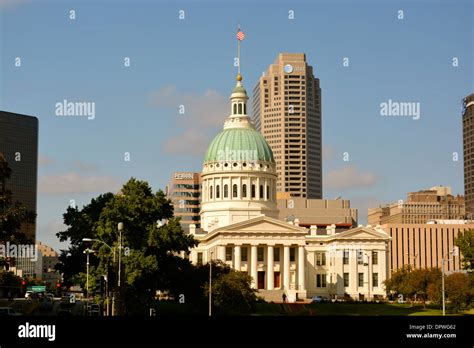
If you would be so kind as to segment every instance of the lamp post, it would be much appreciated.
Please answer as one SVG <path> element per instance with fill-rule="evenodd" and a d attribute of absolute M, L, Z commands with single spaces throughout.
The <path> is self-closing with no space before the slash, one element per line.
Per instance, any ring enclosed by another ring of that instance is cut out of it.
<path fill-rule="evenodd" d="M 366 252 L 363 253 L 367 256 L 367 276 L 368 294 L 367 292 L 368 301 L 370 301 L 370 291 L 371 281 L 370 264 L 371 260 L 370 255 Z"/>
<path fill-rule="evenodd" d="M 209 273 L 209 316 L 212 316 L 212 261 L 213 251 L 210 252 Z"/>
<path fill-rule="evenodd" d="M 85 242 L 98 242 L 104 245 L 109 248 L 109 250 L 113 253 L 114 257 L 114 264 L 115 262 L 115 250 L 109 245 L 103 241 L 99 239 L 85 238 L 83 238 L 82 241 Z M 106 308 L 107 316 L 111 315 L 110 314 L 109 305 L 109 278 L 107 273 L 106 286 L 106 296 L 107 310 Z M 108 271 L 109 263 L 109 258 L 107 258 L 107 269 Z"/>
<path fill-rule="evenodd" d="M 89 255 L 95 251 L 93 249 L 88 248 L 83 251 L 86 255 L 86 290 L 86 313 L 88 313 L 89 294 Z"/>
<path fill-rule="evenodd" d="M 118 225 L 119 237 L 119 241 L 118 268 L 118 295 L 119 299 L 118 304 L 119 307 L 118 310 L 120 316 L 122 313 L 122 301 L 121 280 L 121 264 L 122 244 L 122 237 L 123 223 L 119 221 Z"/>

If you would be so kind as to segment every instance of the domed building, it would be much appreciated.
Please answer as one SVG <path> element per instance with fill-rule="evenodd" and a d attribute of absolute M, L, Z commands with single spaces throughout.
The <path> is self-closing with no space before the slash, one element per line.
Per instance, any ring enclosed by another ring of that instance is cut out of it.
<path fill-rule="evenodd" d="M 303 301 L 315 295 L 329 298 L 350 296 L 356 299 L 384 297 L 385 293 L 383 285 L 387 272 L 387 244 L 390 238 L 379 226 L 375 228 L 360 226 L 337 234 L 335 225 L 327 227 L 326 234 L 318 234 L 316 225 L 309 229 L 299 226 L 297 217 L 293 222 L 279 221 L 276 200 L 276 166 L 272 151 L 265 139 L 255 128 L 247 112 L 248 97 L 240 73 L 230 98 L 230 114 L 225 121 L 223 129 L 213 140 L 205 154 L 201 178 L 202 190 L 201 212 L 201 229 L 197 230 L 194 225 L 190 225 L 190 232 L 200 242 L 190 253 L 191 262 L 197 264 L 219 259 L 238 271 L 247 272 L 252 278 L 252 284 L 267 301 L 282 301 L 284 293 L 288 302 Z"/>
<path fill-rule="evenodd" d="M 230 115 L 224 123 L 223 131 L 218 134 L 211 143 L 205 155 L 201 179 L 202 183 L 201 221 L 204 231 L 211 231 L 220 226 L 225 226 L 232 223 L 244 221 L 263 214 L 267 216 L 276 218 L 278 214 L 276 203 L 276 166 L 272 151 L 265 139 L 255 128 L 247 113 L 247 103 L 248 97 L 246 91 L 242 85 L 242 77 L 239 73 L 237 77 L 237 84 L 231 95 Z"/>

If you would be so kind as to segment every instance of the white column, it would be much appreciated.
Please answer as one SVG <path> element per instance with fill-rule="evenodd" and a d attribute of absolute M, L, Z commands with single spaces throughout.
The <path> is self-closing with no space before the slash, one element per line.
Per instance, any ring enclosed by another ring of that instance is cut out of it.
<path fill-rule="evenodd" d="M 197 252 L 196 250 L 192 250 L 190 253 L 190 259 L 192 264 L 196 265 L 197 263 Z"/>
<path fill-rule="evenodd" d="M 272 245 L 268 245 L 267 250 L 267 290 L 273 290 L 274 288 L 274 249 Z"/>
<path fill-rule="evenodd" d="M 303 246 L 299 246 L 298 251 L 298 289 L 301 290 L 305 290 L 305 247 Z"/>
<path fill-rule="evenodd" d="M 225 246 L 221 245 L 220 244 L 217 248 L 217 258 L 224 262 L 225 262 L 225 258 L 226 250 Z"/>
<path fill-rule="evenodd" d="M 239 245 L 235 245 L 234 248 L 234 269 L 236 269 L 238 271 L 242 270 L 241 269 L 241 246 Z"/>
<path fill-rule="evenodd" d="M 251 260 L 251 265 L 250 274 L 252 278 L 252 286 L 253 288 L 257 288 L 257 279 L 258 275 L 257 270 L 257 246 L 255 245 L 251 245 L 251 257 L 250 262 Z"/>
<path fill-rule="evenodd" d="M 290 278 L 290 247 L 286 244 L 283 249 L 284 249 L 283 266 L 283 285 L 285 290 L 289 290 Z"/>

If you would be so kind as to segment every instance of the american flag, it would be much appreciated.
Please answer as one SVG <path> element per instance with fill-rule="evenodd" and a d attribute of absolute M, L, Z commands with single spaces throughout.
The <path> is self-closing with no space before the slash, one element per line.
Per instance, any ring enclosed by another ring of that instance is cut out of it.
<path fill-rule="evenodd" d="M 243 41 L 245 39 L 245 35 L 244 32 L 239 29 L 236 36 L 239 41 Z"/>

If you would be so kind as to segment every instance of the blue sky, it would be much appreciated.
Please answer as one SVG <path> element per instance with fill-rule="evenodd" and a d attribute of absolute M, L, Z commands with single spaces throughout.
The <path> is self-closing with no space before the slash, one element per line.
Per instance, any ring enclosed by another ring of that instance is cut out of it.
<path fill-rule="evenodd" d="M 250 92 L 261 73 L 275 60 L 279 52 L 304 52 L 322 86 L 324 164 L 324 198 L 341 196 L 351 200 L 352 206 L 359 209 L 360 223 L 366 223 L 367 207 L 406 198 L 407 192 L 442 184 L 452 186 L 454 193 L 463 193 L 461 99 L 474 91 L 473 1 L 467 1 L 220 1 L 68 1 L 0 0 L 0 36 L 1 42 L 0 109 L 37 116 L 40 122 L 39 153 L 38 239 L 58 249 L 59 244 L 54 235 L 61 227 L 62 215 L 71 199 L 81 206 L 101 192 L 115 190 L 131 176 L 148 181 L 154 189 L 164 188 L 174 170 L 199 171 L 206 146 L 221 128 L 228 113 L 228 96 L 235 82 L 236 27 L 239 22 L 246 35 L 242 50 L 242 69 L 245 85 Z M 55 115 L 55 104 L 64 100 L 94 102 L 96 106 L 95 120 L 84 117 L 59 117 Z M 420 103 L 421 116 L 418 121 L 408 117 L 382 117 L 379 104 L 388 100 Z M 178 114 L 179 104 L 185 105 L 185 115 Z M 15 67 L 15 57 L 21 57 L 21 67 Z M 125 56 L 130 58 L 131 67 L 124 67 Z M 349 67 L 343 67 L 343 57 L 349 57 Z M 452 67 L 453 56 L 458 58 L 459 67 Z M 185 11 L 185 20 L 178 19 L 180 9 Z M 404 20 L 397 19 L 399 9 L 404 11 Z M 130 152 L 131 161 L 124 161 L 124 152 Z M 69 19 L 70 9 L 75 11 L 76 20 Z M 349 152 L 349 162 L 343 161 L 343 152 Z M 453 152 L 459 153 L 459 161 L 453 161 Z M 287 18 L 290 10 L 294 11 L 294 20 Z"/>

